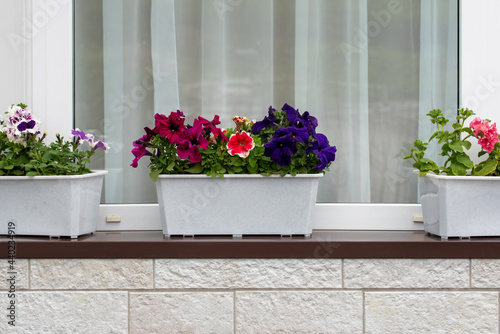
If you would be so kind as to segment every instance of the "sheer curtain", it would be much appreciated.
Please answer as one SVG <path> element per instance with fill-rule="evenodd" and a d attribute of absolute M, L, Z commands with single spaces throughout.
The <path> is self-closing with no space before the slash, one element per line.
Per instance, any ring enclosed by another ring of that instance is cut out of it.
<path fill-rule="evenodd" d="M 457 5 L 453 2 L 429 0 L 422 0 L 421 6 L 422 16 L 426 18 L 425 24 L 421 24 L 421 38 L 420 87 L 419 122 L 419 138 L 428 139 L 435 130 L 426 114 L 433 109 L 441 109 L 449 120 L 454 120 L 457 112 L 457 94 L 458 78 L 456 74 L 458 66 L 458 57 L 452 57 L 458 51 L 458 32 L 456 28 L 458 24 L 458 16 L 449 14 L 457 12 Z M 442 160 L 436 147 L 429 147 L 427 153 L 430 158 L 436 161 Z"/>
<path fill-rule="evenodd" d="M 354 0 L 228 0 L 222 1 L 204 0 L 82 0 L 76 7 L 102 2 L 102 52 L 103 98 L 101 123 L 93 126 L 87 125 L 86 114 L 99 112 L 77 108 L 77 121 L 87 128 L 99 128 L 114 148 L 106 157 L 105 166 L 110 172 L 106 182 L 106 203 L 151 203 L 156 201 L 154 185 L 149 179 L 145 161 L 141 161 L 139 170 L 130 168 L 132 141 L 141 136 L 143 126 L 152 126 L 154 112 L 167 113 L 179 109 L 185 112 L 189 120 L 198 115 L 211 118 L 218 113 L 225 127 L 232 126 L 231 118 L 235 115 L 246 116 L 251 119 L 262 119 L 269 106 L 280 107 L 286 102 L 303 112 L 307 110 L 319 118 L 319 131 L 325 133 L 338 150 L 337 159 L 320 183 L 318 202 L 393 202 L 413 203 L 417 201 L 416 179 L 408 162 L 402 159 L 413 139 L 426 133 L 422 116 L 432 108 L 456 109 L 456 68 L 453 62 L 456 57 L 457 1 L 424 0 L 420 1 Z M 85 96 L 84 91 L 92 88 L 83 86 L 76 96 Z M 95 65 L 96 59 L 87 61 L 87 66 Z M 78 81 L 79 62 L 77 61 L 76 76 Z"/>

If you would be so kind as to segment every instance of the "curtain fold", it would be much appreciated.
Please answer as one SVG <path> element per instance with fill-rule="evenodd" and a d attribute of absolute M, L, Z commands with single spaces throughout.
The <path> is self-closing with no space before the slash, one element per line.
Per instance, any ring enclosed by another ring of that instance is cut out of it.
<path fill-rule="evenodd" d="M 152 83 L 155 79 L 152 70 L 151 39 L 151 0 L 103 0 L 103 66 L 104 88 L 104 114 L 100 125 L 104 132 L 107 141 L 112 148 L 106 155 L 105 164 L 108 174 L 105 179 L 105 203 L 146 203 L 156 201 L 156 193 L 150 184 L 148 168 L 144 164 L 137 170 L 130 169 L 132 141 L 142 136 L 143 132 L 142 126 L 151 124 L 154 101 L 153 97 L 154 89 Z"/>
<path fill-rule="evenodd" d="M 301 26 L 296 37 L 296 106 L 304 111 L 308 110 L 320 119 L 318 131 L 327 135 L 332 144 L 337 146 L 337 155 L 331 172 L 326 174 L 319 187 L 318 202 L 369 202 L 370 198 L 369 119 L 368 100 L 368 48 L 366 42 L 360 40 L 359 31 L 367 20 L 367 0 L 315 1 L 297 0 L 296 23 Z"/>
<path fill-rule="evenodd" d="M 436 130 L 435 125 L 431 124 L 426 114 L 433 109 L 441 109 L 447 118 L 453 121 L 457 113 L 458 104 L 457 97 L 458 78 L 456 74 L 458 66 L 458 31 L 457 2 L 452 1 L 426 0 L 421 0 L 422 22 L 421 26 L 420 87 L 420 98 L 418 122 L 418 139 L 427 140 Z M 426 153 L 429 158 L 435 161 L 444 162 L 436 145 L 430 145 Z"/>

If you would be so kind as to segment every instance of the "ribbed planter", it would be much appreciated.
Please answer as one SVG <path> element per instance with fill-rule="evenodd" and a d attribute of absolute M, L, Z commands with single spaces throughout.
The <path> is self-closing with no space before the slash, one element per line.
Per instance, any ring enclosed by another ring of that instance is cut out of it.
<path fill-rule="evenodd" d="M 163 231 L 165 236 L 180 235 L 184 236 L 201 235 L 230 235 L 234 236 L 253 235 L 301 235 L 310 236 L 312 229 L 311 215 L 316 201 L 318 182 L 322 174 L 307 174 L 282 177 L 278 176 L 246 175 L 236 174 L 214 178 L 204 175 L 161 175 L 156 183 Z"/>
<path fill-rule="evenodd" d="M 500 177 L 454 176 L 428 174 L 419 178 L 421 200 L 425 231 L 443 238 L 456 237 L 500 236 Z"/>
<path fill-rule="evenodd" d="M 108 171 L 96 171 L 88 174 L 64 176 L 0 176 L 0 201 L 1 205 L 0 216 L 1 227 L 0 234 L 8 234 L 9 222 L 16 235 L 26 235 L 76 238 L 78 236 L 95 232 L 97 224 L 97 219 L 104 176 Z"/>

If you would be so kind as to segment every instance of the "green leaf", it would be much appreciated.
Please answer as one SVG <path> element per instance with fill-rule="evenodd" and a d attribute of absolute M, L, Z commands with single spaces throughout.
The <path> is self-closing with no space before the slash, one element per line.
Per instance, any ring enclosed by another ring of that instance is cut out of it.
<path fill-rule="evenodd" d="M 155 182 L 156 182 L 160 174 L 160 171 L 156 170 L 155 171 L 151 171 L 149 174 L 150 178 Z"/>
<path fill-rule="evenodd" d="M 462 146 L 468 150 L 471 148 L 471 143 L 469 141 L 465 140 L 466 141 L 461 141 Z"/>
<path fill-rule="evenodd" d="M 203 170 L 203 168 L 200 163 L 198 163 L 185 170 L 187 173 L 191 173 L 196 174 L 201 173 Z"/>
<path fill-rule="evenodd" d="M 449 144 L 449 148 L 453 150 L 461 153 L 463 152 L 463 148 L 461 142 L 453 142 Z"/>
<path fill-rule="evenodd" d="M 26 172 L 26 176 L 34 176 L 38 175 L 38 173 L 34 171 L 32 171 L 27 173 Z"/>
<path fill-rule="evenodd" d="M 172 171 L 175 165 L 175 161 L 173 161 L 167 166 L 166 170 L 167 168 L 167 171 Z"/>
<path fill-rule="evenodd" d="M 485 176 L 490 174 L 497 168 L 498 162 L 497 160 L 493 159 L 488 159 L 485 163 L 483 167 L 478 171 L 476 171 L 472 174 L 475 176 Z"/>
<path fill-rule="evenodd" d="M 454 176 L 462 176 L 466 175 L 467 169 L 464 165 L 460 163 L 452 162 L 451 165 L 451 170 Z"/>
<path fill-rule="evenodd" d="M 470 169 L 474 167 L 474 164 L 470 158 L 465 154 L 461 154 L 457 156 L 457 161 L 462 164 L 468 169 Z"/>

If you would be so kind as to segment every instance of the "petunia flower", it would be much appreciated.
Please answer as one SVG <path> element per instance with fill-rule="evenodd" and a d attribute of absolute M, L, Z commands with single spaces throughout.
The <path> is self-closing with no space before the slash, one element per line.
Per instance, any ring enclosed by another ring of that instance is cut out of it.
<path fill-rule="evenodd" d="M 310 115 L 308 111 L 305 111 L 300 117 L 302 126 L 307 129 L 308 133 L 312 135 L 316 134 L 316 129 L 318 125 L 318 119 Z"/>
<path fill-rule="evenodd" d="M 227 144 L 228 153 L 232 156 L 237 155 L 243 158 L 247 158 L 251 150 L 256 146 L 253 139 L 247 132 L 243 131 L 242 132 L 238 132 L 234 134 L 229 138 L 229 142 Z"/>
<path fill-rule="evenodd" d="M 478 139 L 478 143 L 481 145 L 482 149 L 488 153 L 492 152 L 496 144 L 499 140 L 499 138 L 496 127 L 496 123 L 490 124 L 490 122 L 486 120 L 481 120 L 478 116 L 469 125 L 470 129 L 473 130 L 473 135 Z"/>
<path fill-rule="evenodd" d="M 73 139 L 77 145 L 80 143 L 80 140 L 86 141 L 89 145 L 90 146 L 92 151 L 94 151 L 100 148 L 104 150 L 106 153 L 109 148 L 108 144 L 105 143 L 101 141 L 95 141 L 95 137 L 91 134 L 87 134 L 83 131 L 82 131 L 77 128 L 73 130 L 72 130 L 71 134 L 77 139 Z"/>
<path fill-rule="evenodd" d="M 92 147 L 92 151 L 94 151 L 98 149 L 99 148 L 106 152 L 108 151 L 109 147 L 109 145 L 108 144 L 101 141 L 94 142 L 94 145 Z"/>
<path fill-rule="evenodd" d="M 335 160 L 335 155 L 337 151 L 336 146 L 330 146 L 327 137 L 322 134 L 318 133 L 314 135 L 315 141 L 306 151 L 306 154 L 312 152 L 316 154 L 319 159 L 319 164 L 314 168 L 317 170 L 322 170 L 329 166 L 329 164 Z"/>
<path fill-rule="evenodd" d="M 288 119 L 290 124 L 294 124 L 296 120 L 296 119 L 300 117 L 300 113 L 296 109 L 289 105 L 290 104 L 285 103 L 282 108 L 282 111 L 286 113 Z"/>
<path fill-rule="evenodd" d="M 198 148 L 208 149 L 209 142 L 203 135 L 203 126 L 199 120 L 195 120 L 192 127 L 184 131 L 182 137 L 180 138 L 181 142 L 177 146 L 177 153 L 180 159 L 187 159 L 193 163 L 201 162 L 201 154 Z"/>
<path fill-rule="evenodd" d="M 29 129 L 33 129 L 36 125 L 36 121 L 34 120 L 31 120 L 27 121 L 22 121 L 18 123 L 17 128 L 20 132 L 21 132 L 25 131 Z"/>
<path fill-rule="evenodd" d="M 287 115 L 289 122 L 290 126 L 298 128 L 305 128 L 310 135 L 314 135 L 316 131 L 315 129 L 318 125 L 318 121 L 315 117 L 311 116 L 307 110 L 301 115 L 299 111 L 287 104 L 285 104 L 282 109 Z"/>
<path fill-rule="evenodd" d="M 134 155 L 134 159 L 131 165 L 132 167 L 137 168 L 138 166 L 138 161 L 145 155 L 151 155 L 151 153 L 146 150 L 146 145 L 145 147 L 144 142 L 151 140 L 149 139 L 147 134 L 135 141 L 133 143 L 134 148 L 132 150 L 132 154 Z"/>
<path fill-rule="evenodd" d="M 175 112 L 171 112 L 168 117 L 162 114 L 155 114 L 155 128 L 162 137 L 166 137 L 171 144 L 177 144 L 181 142 L 181 137 L 186 128 L 184 124 L 185 117 L 182 111 L 178 110 Z"/>
<path fill-rule="evenodd" d="M 24 146 L 26 145 L 26 141 L 31 135 L 40 133 L 38 129 L 40 122 L 32 116 L 30 109 L 25 105 L 20 104 L 16 105 L 11 105 L 6 113 L 2 122 L 3 125 L 0 129 L 0 131 L 5 132 L 9 141 L 20 144 Z"/>
<path fill-rule="evenodd" d="M 268 110 L 268 116 L 264 117 L 263 121 L 255 122 L 254 123 L 251 129 L 252 129 L 252 134 L 257 134 L 266 128 L 271 128 L 277 125 L 278 121 L 275 115 L 276 109 L 275 109 L 270 106 Z"/>
<path fill-rule="evenodd" d="M 211 138 L 215 141 L 219 136 L 223 142 L 227 142 L 229 140 L 225 135 L 222 130 L 216 126 L 222 123 L 220 121 L 218 115 L 215 115 L 213 120 L 209 121 L 200 116 L 198 118 L 204 129 L 208 134 L 211 134 Z"/>
<path fill-rule="evenodd" d="M 292 134 L 293 138 L 297 141 L 303 143 L 301 144 L 307 145 L 309 141 L 309 134 L 307 130 L 304 128 L 288 127 L 286 128 L 280 128 L 276 130 L 275 135 L 279 137 L 284 136 L 288 134 Z"/>
<path fill-rule="evenodd" d="M 270 141 L 264 145 L 265 149 L 265 155 L 271 158 L 273 162 L 281 166 L 285 166 L 290 165 L 291 161 L 291 157 L 297 153 L 297 149 L 293 135 L 290 133 L 286 135 L 279 137 L 276 136 Z"/>

